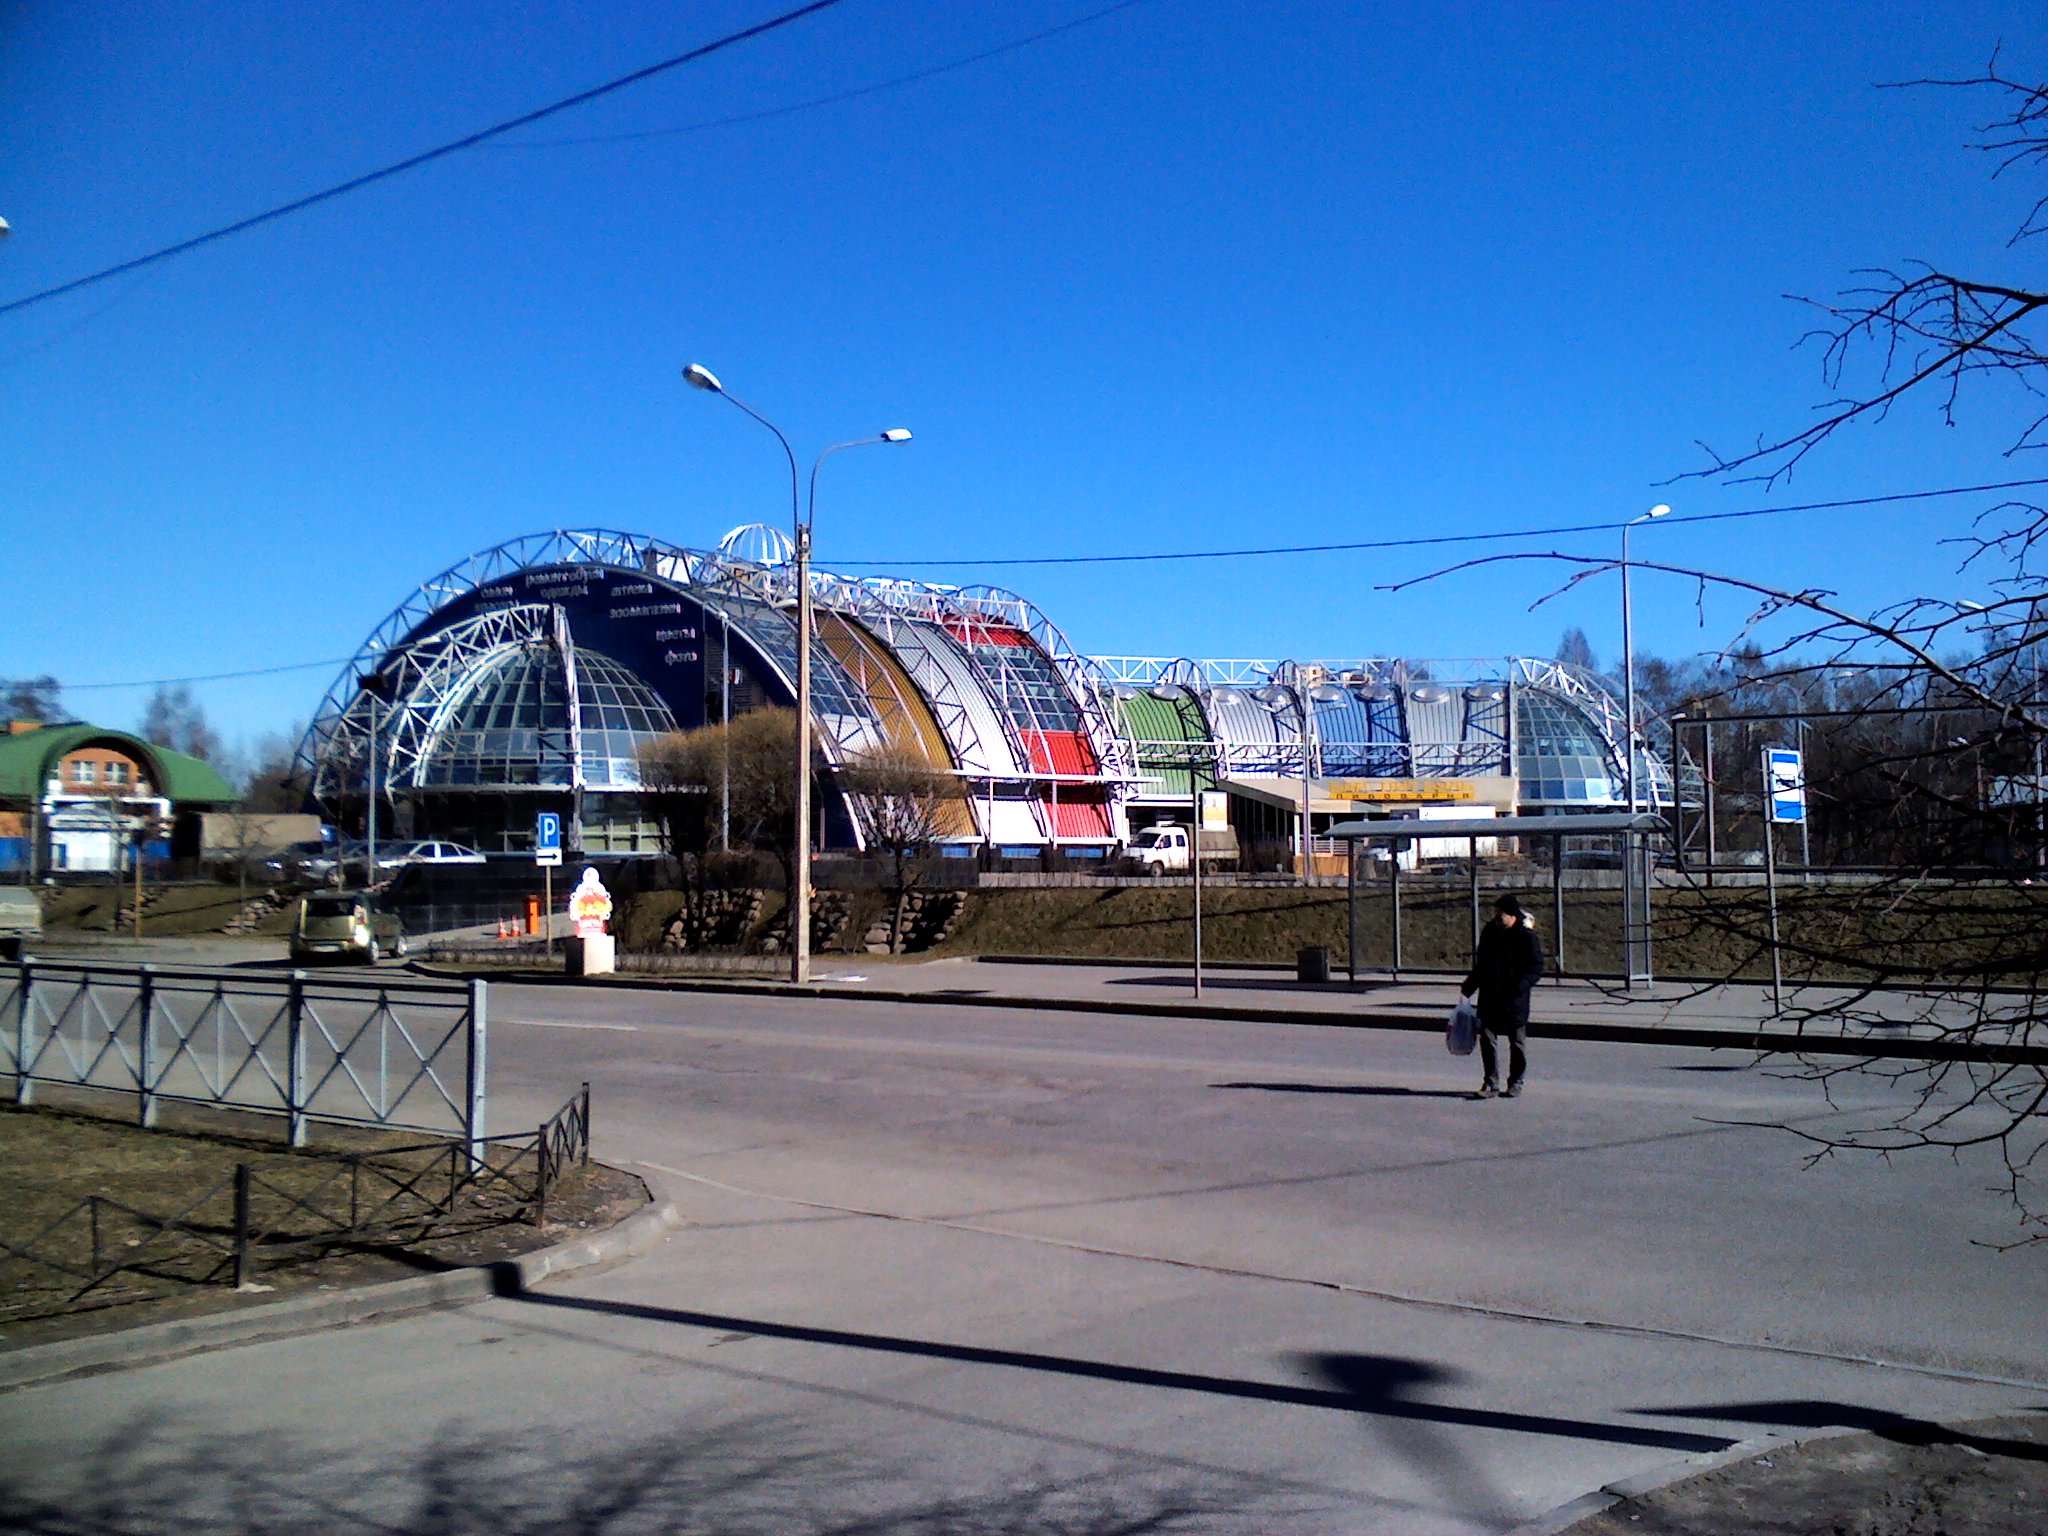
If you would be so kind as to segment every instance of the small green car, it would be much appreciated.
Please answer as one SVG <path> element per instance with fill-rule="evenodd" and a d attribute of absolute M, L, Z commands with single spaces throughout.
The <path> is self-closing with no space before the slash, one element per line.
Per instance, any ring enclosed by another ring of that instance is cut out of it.
<path fill-rule="evenodd" d="M 373 963 L 386 956 L 404 957 L 410 948 L 397 915 L 376 905 L 368 893 L 357 891 L 314 893 L 300 899 L 290 938 L 290 958 L 295 962 L 324 958 L 351 958 Z"/>

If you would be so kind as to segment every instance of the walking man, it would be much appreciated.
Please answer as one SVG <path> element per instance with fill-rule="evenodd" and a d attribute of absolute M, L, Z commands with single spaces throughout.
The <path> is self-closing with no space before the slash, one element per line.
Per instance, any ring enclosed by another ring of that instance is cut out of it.
<path fill-rule="evenodd" d="M 1506 1097 L 1520 1096 L 1526 1071 L 1526 1043 L 1531 991 L 1545 968 L 1542 946 L 1518 898 L 1510 892 L 1495 900 L 1495 917 L 1481 931 L 1471 970 L 1459 988 L 1467 999 L 1477 994 L 1479 1044 L 1485 1078 L 1477 1098 L 1492 1098 L 1502 1094 L 1498 1058 L 1498 1036 L 1505 1033 L 1510 1044 Z"/>

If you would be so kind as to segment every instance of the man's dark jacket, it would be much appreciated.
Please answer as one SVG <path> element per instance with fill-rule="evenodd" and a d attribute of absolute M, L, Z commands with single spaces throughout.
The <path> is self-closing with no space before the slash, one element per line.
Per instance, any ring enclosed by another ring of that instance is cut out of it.
<path fill-rule="evenodd" d="M 1511 927 L 1496 918 L 1482 929 L 1472 969 L 1461 985 L 1461 992 L 1477 992 L 1477 1008 L 1482 1023 L 1495 1031 L 1528 1025 L 1531 991 L 1545 969 L 1541 941 L 1525 919 Z"/>

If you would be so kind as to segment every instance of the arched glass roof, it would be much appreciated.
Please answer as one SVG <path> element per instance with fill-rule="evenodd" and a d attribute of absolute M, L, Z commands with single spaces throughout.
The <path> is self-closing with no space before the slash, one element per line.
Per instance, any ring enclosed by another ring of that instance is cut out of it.
<path fill-rule="evenodd" d="M 569 787 L 574 775 L 572 726 L 564 661 L 553 644 L 537 643 L 508 649 L 476 670 L 445 709 L 419 776 L 426 787 Z M 640 742 L 677 729 L 673 715 L 653 689 L 616 660 L 580 646 L 574 652 L 584 782 L 592 788 L 629 787 L 638 783 L 636 752 Z"/>
<path fill-rule="evenodd" d="M 1618 803 L 1624 795 L 1619 767 L 1602 734 L 1585 711 L 1563 696 L 1533 685 L 1516 688 L 1518 769 L 1521 799 L 1524 804 L 1580 808 Z"/>

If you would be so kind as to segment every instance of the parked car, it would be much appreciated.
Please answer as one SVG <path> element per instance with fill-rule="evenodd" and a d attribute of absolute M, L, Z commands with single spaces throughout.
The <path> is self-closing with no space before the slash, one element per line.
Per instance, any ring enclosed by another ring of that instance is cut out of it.
<path fill-rule="evenodd" d="M 375 882 L 380 881 L 411 865 L 484 865 L 487 861 L 481 852 L 457 843 L 441 840 L 381 840 L 377 843 Z M 351 875 L 370 879 L 368 846 L 361 842 L 351 842 L 343 855 L 343 867 Z"/>
<path fill-rule="evenodd" d="M 24 887 L 0 887 L 0 960 L 19 961 L 25 941 L 41 936 L 42 928 L 40 904 L 34 890 Z"/>
<path fill-rule="evenodd" d="M 290 937 L 289 952 L 294 963 L 320 958 L 356 959 L 373 964 L 386 955 L 404 957 L 410 949 L 398 915 L 380 906 L 369 892 L 359 891 L 316 892 L 300 898 Z"/>

